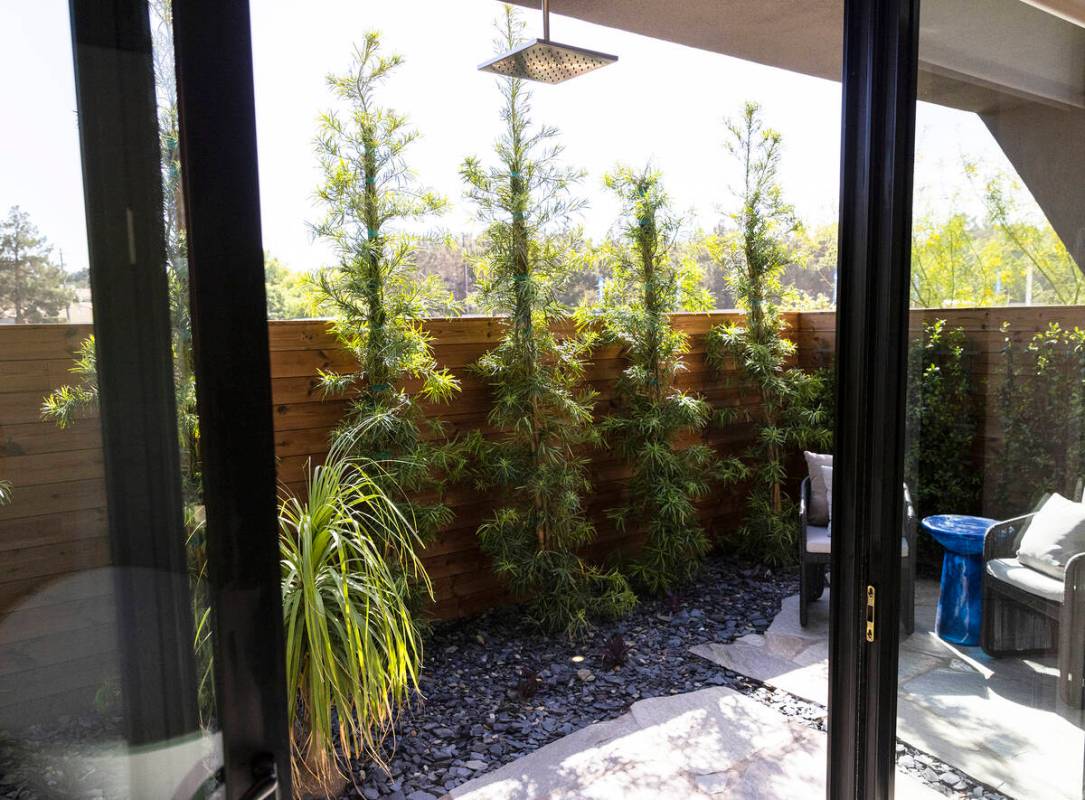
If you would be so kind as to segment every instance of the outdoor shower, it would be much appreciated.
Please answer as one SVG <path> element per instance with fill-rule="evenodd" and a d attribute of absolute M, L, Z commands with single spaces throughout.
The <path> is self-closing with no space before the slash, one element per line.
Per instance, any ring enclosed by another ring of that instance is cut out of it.
<path fill-rule="evenodd" d="M 617 61 L 616 56 L 558 43 L 551 41 L 549 35 L 549 0 L 542 0 L 543 38 L 529 41 L 481 65 L 480 70 L 492 72 L 507 77 L 520 78 L 554 84 L 582 75 Z"/>

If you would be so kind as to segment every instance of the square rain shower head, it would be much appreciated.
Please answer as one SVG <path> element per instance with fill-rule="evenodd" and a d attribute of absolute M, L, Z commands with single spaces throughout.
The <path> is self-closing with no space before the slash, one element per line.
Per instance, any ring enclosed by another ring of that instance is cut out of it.
<path fill-rule="evenodd" d="M 588 73 L 617 61 L 617 56 L 606 54 L 542 39 L 537 39 L 528 42 L 479 66 L 481 70 L 512 78 L 520 78 L 554 84 Z"/>

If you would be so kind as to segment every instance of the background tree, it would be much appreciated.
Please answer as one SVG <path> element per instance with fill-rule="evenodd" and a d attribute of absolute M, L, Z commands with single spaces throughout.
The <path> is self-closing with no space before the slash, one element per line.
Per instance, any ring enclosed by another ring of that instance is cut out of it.
<path fill-rule="evenodd" d="M 643 532 L 647 540 L 629 570 L 634 583 L 654 594 L 667 592 L 694 577 L 710 544 L 699 521 L 695 502 L 708 494 L 713 477 L 734 477 L 730 470 L 741 470 L 741 463 L 720 463 L 712 449 L 701 442 L 683 447 L 675 440 L 682 434 L 697 435 L 707 426 L 711 409 L 706 402 L 675 387 L 676 376 L 686 368 L 684 358 L 689 346 L 687 335 L 673 328 L 668 314 L 685 306 L 707 311 L 712 299 L 700 284 L 701 273 L 694 261 L 675 258 L 679 220 L 670 213 L 659 173 L 648 169 L 637 173 L 624 166 L 603 179 L 622 202 L 621 238 L 608 246 L 605 257 L 611 268 L 604 294 L 604 338 L 621 344 L 628 362 L 614 388 L 619 411 L 603 420 L 601 428 L 606 439 L 631 466 L 632 476 L 628 485 L 628 503 L 610 514 L 621 529 Z"/>
<path fill-rule="evenodd" d="M 570 196 L 570 188 L 581 174 L 557 164 L 556 130 L 530 122 L 530 96 L 522 79 L 500 78 L 504 131 L 495 148 L 496 164 L 486 168 L 477 158 L 468 158 L 460 169 L 480 218 L 487 225 L 476 266 L 481 304 L 490 311 L 508 316 L 507 330 L 500 342 L 479 361 L 478 368 L 492 386 L 495 401 L 489 419 L 501 433 L 497 440 L 478 444 L 480 486 L 501 486 L 502 505 L 479 529 L 480 544 L 513 590 L 528 601 L 530 616 L 542 625 L 574 635 L 588 628 L 592 614 L 620 614 L 636 602 L 623 576 L 589 565 L 577 552 L 595 538 L 595 531 L 585 515 L 582 498 L 589 487 L 585 463 L 578 448 L 597 439 L 592 418 L 593 393 L 581 387 L 591 337 L 582 330 L 558 337 L 551 326 L 566 319 L 566 310 L 556 296 L 576 267 L 564 225 L 582 204 Z M 496 47 L 500 52 L 513 47 L 521 37 L 523 26 L 513 10 L 505 6 Z"/>
<path fill-rule="evenodd" d="M 324 180 L 317 192 L 326 214 L 314 227 L 315 234 L 333 244 L 339 263 L 320 274 L 317 290 L 321 303 L 335 314 L 333 329 L 341 344 L 356 357 L 357 371 L 346 373 L 321 372 L 321 382 L 327 394 L 350 394 L 349 410 L 334 435 L 344 453 L 380 461 L 382 470 L 373 476 L 397 502 L 405 515 L 426 539 L 451 520 L 451 511 L 440 499 L 446 477 L 456 477 L 465 466 L 457 447 L 444 441 L 441 423 L 426 421 L 416 399 L 447 403 L 460 388 L 452 373 L 438 367 L 421 320 L 435 308 L 451 301 L 436 275 L 419 276 L 414 263 L 415 238 L 392 227 L 442 211 L 444 200 L 418 186 L 403 157 L 416 137 L 403 116 L 377 102 L 377 90 L 403 61 L 398 55 L 382 56 L 378 33 L 369 33 L 356 51 L 349 73 L 328 76 L 328 85 L 344 107 L 322 115 L 316 147 Z"/>
<path fill-rule="evenodd" d="M 786 492 L 788 455 L 798 448 L 827 448 L 830 442 L 827 411 L 821 404 L 822 378 L 786 365 L 795 354 L 795 344 L 784 336 L 785 324 L 779 312 L 782 293 L 781 274 L 793 259 L 790 240 L 798 225 L 792 208 L 783 201 L 778 179 L 781 145 L 780 133 L 764 127 L 757 103 L 747 103 L 741 118 L 727 123 L 729 151 L 738 159 L 744 181 L 737 191 L 741 206 L 731 219 L 738 230 L 733 241 L 724 243 L 717 253 L 740 309 L 746 314 L 743 324 L 729 323 L 712 329 L 708 336 L 708 359 L 720 370 L 733 365 L 744 380 L 754 385 L 760 401 L 756 416 L 748 410 L 722 413 L 720 422 L 727 423 L 737 418 L 757 423 L 756 439 L 742 458 L 752 478 L 744 521 L 738 531 L 739 541 L 750 553 L 775 564 L 794 560 L 795 508 Z"/>
<path fill-rule="evenodd" d="M 928 308 L 1003 305 L 1010 299 L 1009 290 L 1013 284 L 1013 272 L 1002 258 L 992 233 L 981 229 L 964 213 L 956 213 L 942 220 L 928 215 L 917 220 L 913 226 L 910 300 L 913 307 Z"/>
<path fill-rule="evenodd" d="M 51 255 L 52 248 L 31 221 L 28 214 L 15 205 L 0 222 L 0 315 L 10 316 L 17 324 L 51 322 L 62 318 L 68 305 L 76 299 L 75 293 L 66 281 L 66 274 L 60 265 L 53 263 Z"/>
<path fill-rule="evenodd" d="M 314 279 L 308 273 L 292 271 L 277 258 L 265 252 L 265 282 L 267 301 L 267 312 L 269 320 L 283 320 L 307 318 L 313 313 L 312 283 Z"/>
<path fill-rule="evenodd" d="M 984 185 L 984 199 L 990 224 L 998 231 L 1008 252 L 1004 257 L 1011 265 L 1011 269 L 1023 278 L 1028 285 L 1027 297 L 1020 298 L 1028 302 L 1056 304 L 1078 304 L 1085 296 L 1085 276 L 1047 220 L 1030 218 L 1021 208 L 1019 187 L 1003 175 L 995 174 L 987 179 Z M 974 172 L 976 167 L 967 164 L 965 169 Z"/>

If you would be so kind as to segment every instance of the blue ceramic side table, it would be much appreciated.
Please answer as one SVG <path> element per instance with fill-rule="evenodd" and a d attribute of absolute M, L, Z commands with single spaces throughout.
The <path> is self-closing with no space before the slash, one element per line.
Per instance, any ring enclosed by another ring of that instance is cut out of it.
<path fill-rule="evenodd" d="M 996 520 L 980 517 L 961 515 L 937 515 L 924 518 L 920 526 L 945 548 L 936 621 L 936 631 L 939 637 L 948 642 L 966 646 L 979 645 L 981 627 L 983 566 L 982 557 L 984 536 L 987 530 Z"/>

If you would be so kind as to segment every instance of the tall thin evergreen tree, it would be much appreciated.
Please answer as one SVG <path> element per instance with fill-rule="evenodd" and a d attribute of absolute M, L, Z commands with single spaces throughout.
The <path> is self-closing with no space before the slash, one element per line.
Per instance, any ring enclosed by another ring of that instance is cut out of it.
<path fill-rule="evenodd" d="M 602 429 L 607 440 L 632 467 L 627 504 L 610 514 L 621 529 L 643 533 L 647 539 L 629 571 L 635 584 L 654 594 L 670 591 L 695 575 L 710 544 L 698 518 L 696 501 L 707 496 L 714 479 L 733 480 L 745 471 L 736 459 L 721 460 L 705 443 L 680 445 L 679 436 L 696 436 L 707 427 L 711 410 L 707 401 L 676 388 L 676 377 L 687 368 L 683 359 L 689 348 L 688 336 L 672 326 L 669 314 L 677 309 L 708 310 L 713 300 L 700 285 L 701 271 L 692 259 L 677 259 L 674 250 L 680 222 L 670 211 L 659 173 L 649 169 L 637 172 L 623 166 L 605 177 L 605 183 L 622 202 L 620 237 L 606 248 L 612 272 L 604 291 L 604 337 L 622 344 L 628 363 L 614 387 L 619 411 L 603 420 Z"/>
<path fill-rule="evenodd" d="M 502 432 L 496 441 L 479 443 L 480 484 L 503 487 L 502 504 L 479 529 L 480 544 L 513 590 L 528 601 L 530 614 L 540 625 L 575 635 L 589 628 L 592 615 L 617 615 L 629 609 L 636 600 L 622 574 L 589 565 L 577 551 L 593 542 L 596 532 L 584 513 L 583 497 L 589 486 L 585 461 L 578 448 L 597 439 L 592 417 L 593 393 L 583 388 L 584 362 L 593 339 L 584 330 L 558 337 L 552 326 L 567 319 L 557 294 L 576 268 L 566 222 L 582 205 L 569 191 L 581 174 L 558 164 L 557 130 L 534 124 L 530 118 L 530 95 L 522 79 L 500 78 L 504 131 L 495 148 L 496 164 L 488 167 L 471 157 L 461 167 L 469 196 L 487 227 L 476 266 L 481 303 L 491 311 L 508 316 L 508 328 L 502 340 L 479 361 L 478 368 L 493 387 L 495 398 L 489 421 Z M 508 50 L 521 38 L 523 24 L 507 5 L 499 26 L 498 51 Z"/>
<path fill-rule="evenodd" d="M 798 447 L 828 447 L 831 438 L 826 409 L 818 402 L 823 394 L 820 377 L 789 366 L 796 345 L 784 335 L 786 325 L 780 313 L 782 271 L 793 261 L 788 238 L 799 228 L 792 207 L 784 202 L 778 177 L 781 152 L 781 134 L 764 126 L 757 103 L 749 102 L 738 120 L 728 121 L 728 151 L 738 160 L 744 183 L 738 188 L 739 210 L 731 217 L 737 229 L 734 240 L 726 240 L 716 251 L 739 306 L 746 313 L 743 324 L 731 323 L 713 328 L 708 337 L 708 358 L 719 370 L 736 365 L 742 378 L 756 389 L 760 401 L 756 413 L 746 408 L 723 415 L 723 423 L 737 418 L 757 424 L 756 438 L 742 458 L 752 477 L 745 518 L 738 538 L 750 554 L 774 563 L 793 561 L 795 550 L 794 502 L 787 496 L 787 458 Z"/>
<path fill-rule="evenodd" d="M 321 372 L 321 381 L 326 393 L 351 396 L 348 414 L 333 434 L 344 452 L 378 461 L 381 469 L 375 479 L 427 540 L 453 517 L 441 494 L 448 480 L 461 474 L 466 464 L 455 442 L 449 442 L 439 421 L 426 419 L 418 400 L 446 403 L 459 391 L 459 383 L 448 370 L 438 367 L 422 320 L 452 301 L 436 275 L 421 276 L 415 268 L 414 256 L 417 239 L 395 225 L 423 219 L 444 209 L 444 199 L 421 187 L 405 161 L 405 151 L 417 137 L 404 116 L 378 103 L 378 89 L 402 62 L 400 55 L 382 55 L 379 34 L 370 32 L 356 50 L 349 73 L 329 76 L 327 83 L 344 107 L 322 115 L 316 147 L 324 179 L 317 193 L 326 213 L 314 227 L 315 234 L 331 243 L 339 258 L 335 268 L 320 273 L 318 292 L 324 306 L 335 314 L 334 331 L 341 344 L 356 357 L 357 369 L 346 373 Z"/>

